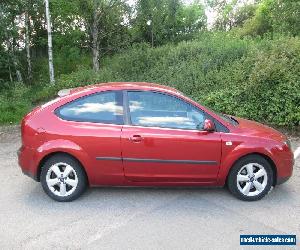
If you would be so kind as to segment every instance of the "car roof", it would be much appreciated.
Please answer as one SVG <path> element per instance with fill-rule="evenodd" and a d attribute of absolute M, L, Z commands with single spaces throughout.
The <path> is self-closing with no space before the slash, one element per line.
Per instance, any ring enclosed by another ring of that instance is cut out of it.
<path fill-rule="evenodd" d="M 165 85 L 155 84 L 157 83 L 139 82 L 108 82 L 106 83 L 100 83 L 83 87 L 75 88 L 70 91 L 71 94 L 86 91 L 98 89 L 96 90 L 148 90 L 152 90 L 168 92 L 180 94 L 183 94 L 174 88 Z"/>

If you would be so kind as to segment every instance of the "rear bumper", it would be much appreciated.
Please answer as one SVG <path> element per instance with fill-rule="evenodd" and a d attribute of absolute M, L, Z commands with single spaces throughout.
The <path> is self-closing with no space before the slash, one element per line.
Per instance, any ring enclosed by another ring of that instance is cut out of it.
<path fill-rule="evenodd" d="M 36 175 L 33 175 L 31 172 L 27 171 L 26 171 L 22 169 L 22 173 L 27 176 L 38 182 L 39 181 Z"/>
<path fill-rule="evenodd" d="M 30 177 L 36 181 L 38 181 L 37 172 L 37 167 L 34 160 L 36 157 L 35 150 L 31 148 L 23 146 L 22 145 L 18 151 L 17 150 L 18 159 L 18 163 L 23 173 L 24 174 Z"/>

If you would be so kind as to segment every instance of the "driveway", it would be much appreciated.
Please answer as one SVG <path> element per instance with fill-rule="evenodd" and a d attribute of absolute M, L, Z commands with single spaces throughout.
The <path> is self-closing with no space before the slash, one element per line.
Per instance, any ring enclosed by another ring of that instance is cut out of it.
<path fill-rule="evenodd" d="M 286 183 L 277 187 L 267 196 L 263 200 L 256 202 L 242 202 L 230 195 L 226 189 L 180 188 L 94 188 L 89 190 L 79 199 L 70 203 L 56 203 L 45 195 L 39 183 L 35 182 L 22 174 L 17 162 L 16 152 L 20 145 L 19 127 L 1 127 L 0 132 L 0 178 L 2 185 L 0 192 L 0 249 L 48 249 L 52 248 L 75 249 L 222 249 L 246 249 L 239 246 L 239 234 L 297 234 L 299 248 L 300 226 L 300 158 L 296 161 L 293 177 Z M 294 151 L 300 145 L 300 138 L 291 138 Z"/>

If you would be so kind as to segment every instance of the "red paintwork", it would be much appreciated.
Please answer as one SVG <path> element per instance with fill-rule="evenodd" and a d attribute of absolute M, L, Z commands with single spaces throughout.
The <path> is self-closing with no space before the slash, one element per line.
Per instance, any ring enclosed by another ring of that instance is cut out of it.
<path fill-rule="evenodd" d="M 209 110 L 184 96 L 174 88 L 147 83 L 107 83 L 72 90 L 70 94 L 64 97 L 56 99 L 34 110 L 25 117 L 22 122 L 22 146 L 19 151 L 19 164 L 24 172 L 39 180 L 40 164 L 48 155 L 59 152 L 65 152 L 75 157 L 80 161 L 86 172 L 91 186 L 107 185 L 132 186 L 151 186 L 155 185 L 164 186 L 170 185 L 209 186 L 224 186 L 229 171 L 232 166 L 239 158 L 252 153 L 257 153 L 269 158 L 273 162 L 276 169 L 278 180 L 291 176 L 293 164 L 293 154 L 285 142 L 287 138 L 279 132 L 261 124 L 243 119 L 237 118 L 240 124 L 236 126 L 227 123 Z M 79 97 L 96 92 L 110 90 L 122 90 L 125 89 L 152 90 L 170 93 L 200 108 L 219 121 L 229 129 L 230 133 L 158 128 L 124 125 L 98 124 L 96 123 L 65 121 L 59 118 L 54 114 L 54 110 L 58 107 Z M 146 159 L 216 161 L 217 165 L 209 165 L 158 163 L 105 160 L 97 161 L 96 157 L 142 158 Z M 143 139 L 141 141 L 137 138 L 133 140 L 127 140 L 134 135 L 141 135 Z M 233 146 L 227 146 L 226 141 L 231 141 Z"/>

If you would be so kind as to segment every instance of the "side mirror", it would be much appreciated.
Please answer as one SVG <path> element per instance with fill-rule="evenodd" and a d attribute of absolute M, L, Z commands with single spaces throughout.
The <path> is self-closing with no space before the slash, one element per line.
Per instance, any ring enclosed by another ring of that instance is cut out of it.
<path fill-rule="evenodd" d="M 204 128 L 203 126 L 204 131 L 211 132 L 215 131 L 215 126 L 212 120 L 208 119 L 207 118 L 204 122 Z"/>

